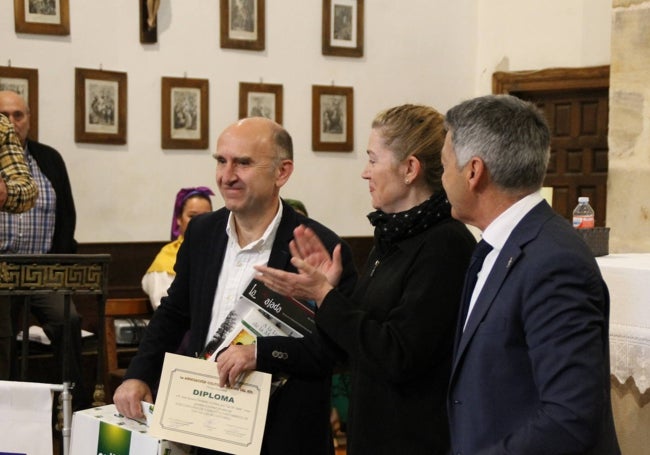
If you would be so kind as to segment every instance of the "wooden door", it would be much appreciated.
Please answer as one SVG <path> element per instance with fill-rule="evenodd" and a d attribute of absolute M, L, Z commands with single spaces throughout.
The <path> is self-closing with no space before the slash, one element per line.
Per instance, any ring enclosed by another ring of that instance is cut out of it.
<path fill-rule="evenodd" d="M 568 69 L 557 69 L 527 72 L 500 72 L 493 75 L 493 88 L 495 93 L 508 93 L 533 102 L 545 113 L 551 132 L 551 156 L 544 185 L 553 187 L 553 208 L 567 219 L 571 218 L 579 196 L 588 196 L 596 215 L 596 226 L 605 226 L 608 164 L 608 112 L 609 66 L 592 68 Z"/>

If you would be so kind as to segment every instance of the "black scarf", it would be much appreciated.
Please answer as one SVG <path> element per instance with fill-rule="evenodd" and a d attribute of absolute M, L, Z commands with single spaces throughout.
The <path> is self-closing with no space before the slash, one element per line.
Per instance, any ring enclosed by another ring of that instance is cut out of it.
<path fill-rule="evenodd" d="M 388 214 L 380 210 L 373 212 L 368 215 L 368 219 L 375 228 L 374 235 L 379 252 L 384 253 L 394 244 L 399 241 L 416 235 L 443 220 L 448 219 L 451 215 L 451 206 L 444 191 L 440 190 L 421 204 L 403 212 Z"/>

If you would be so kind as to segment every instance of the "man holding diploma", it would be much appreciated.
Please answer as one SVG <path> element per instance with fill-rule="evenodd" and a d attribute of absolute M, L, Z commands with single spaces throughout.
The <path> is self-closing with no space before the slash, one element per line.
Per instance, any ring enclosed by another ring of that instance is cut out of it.
<path fill-rule="evenodd" d="M 227 127 L 219 137 L 214 157 L 217 162 L 216 181 L 226 206 L 217 211 L 193 218 L 188 227 L 175 264 L 176 277 L 150 322 L 123 382 L 114 395 L 114 402 L 119 412 L 130 418 L 142 418 L 140 400 L 153 402 L 152 390 L 159 381 L 165 352 L 175 352 L 187 331 L 184 355 L 198 356 L 215 344 L 213 340 L 232 324 L 232 311 L 238 299 L 255 275 L 254 265 L 263 264 L 294 272 L 289 247 L 295 226 L 304 225 L 316 231 L 331 253 L 338 244 L 345 265 L 340 287 L 343 292 L 351 293 L 357 279 L 349 247 L 333 232 L 315 221 L 298 214 L 278 197 L 280 188 L 287 182 L 293 170 L 292 139 L 286 130 L 273 121 L 263 118 L 247 118 Z M 266 373 L 287 375 L 289 379 L 270 398 L 261 453 L 267 455 L 330 455 L 333 451 L 329 424 L 331 372 L 334 360 L 319 335 L 301 338 L 277 337 L 258 337 L 256 345 L 232 346 L 217 357 L 222 385 L 235 385 L 241 371 L 255 369 Z M 211 453 L 200 449 L 198 453 Z"/>

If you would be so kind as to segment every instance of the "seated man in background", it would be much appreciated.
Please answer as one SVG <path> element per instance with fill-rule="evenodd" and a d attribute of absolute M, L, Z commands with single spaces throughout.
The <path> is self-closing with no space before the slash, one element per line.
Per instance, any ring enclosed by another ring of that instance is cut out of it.
<path fill-rule="evenodd" d="M 38 188 L 38 196 L 33 208 L 21 214 L 0 213 L 0 254 L 75 254 L 77 245 L 74 237 L 76 214 L 70 183 L 65 164 L 60 154 L 53 148 L 27 138 L 30 126 L 30 112 L 25 100 L 13 91 L 0 91 L 0 112 L 10 119 L 21 143 L 25 160 Z M 56 365 L 63 365 L 64 296 L 60 294 L 30 295 L 30 307 L 53 346 Z M 81 365 L 81 319 L 73 303 L 70 308 L 71 352 L 69 358 L 69 380 L 75 384 L 73 405 L 77 410 L 90 404 L 90 397 L 84 392 Z M 6 298 L 2 298 L 0 321 L 10 317 Z M 0 364 L 0 377 L 10 377 L 10 364 Z M 0 338 L 11 347 L 12 332 L 3 331 Z M 56 370 L 51 382 L 61 382 L 63 371 Z M 23 297 L 13 297 L 12 302 L 19 303 L 14 308 L 22 307 Z"/>
<path fill-rule="evenodd" d="M 14 130 L 13 126 L 7 117 L 0 113 L 0 210 L 15 213 L 20 213 L 32 208 L 38 194 L 38 190 L 24 161 L 23 152 L 20 146 L 20 141 Z M 11 348 L 12 340 L 10 335 L 12 331 L 9 305 L 4 301 L 0 301 L 0 380 L 9 379 L 11 359 Z"/>
<path fill-rule="evenodd" d="M 209 357 L 214 338 L 234 325 L 231 313 L 238 299 L 255 275 L 254 265 L 265 264 L 294 272 L 289 247 L 296 226 L 305 225 L 319 233 L 330 253 L 343 241 L 330 230 L 318 223 L 297 213 L 278 196 L 293 171 L 293 141 L 285 129 L 269 119 L 256 117 L 241 120 L 225 129 L 217 141 L 217 185 L 226 206 L 220 210 L 195 217 L 188 227 L 176 261 L 176 276 L 160 306 L 154 313 L 122 384 L 116 391 L 113 398 L 118 411 L 129 418 L 143 418 L 140 401 L 153 402 L 153 390 L 160 377 L 165 353 L 175 351 L 185 333 L 190 330 L 186 355 Z M 278 337 L 260 337 L 255 345 L 237 347 L 236 361 L 263 372 L 288 375 L 289 379 L 273 395 L 269 403 L 262 449 L 263 455 L 329 455 L 334 451 L 329 422 L 331 376 L 334 359 L 319 334 L 302 338 Z M 354 288 L 357 276 L 348 244 L 342 244 L 343 272 L 339 288 L 348 295 Z M 199 454 L 210 452 L 199 449 Z"/>

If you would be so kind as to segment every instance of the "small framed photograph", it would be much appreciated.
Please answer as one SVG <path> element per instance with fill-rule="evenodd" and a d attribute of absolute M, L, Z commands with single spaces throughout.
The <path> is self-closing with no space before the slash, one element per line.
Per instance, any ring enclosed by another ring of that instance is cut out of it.
<path fill-rule="evenodd" d="M 34 69 L 11 67 L 0 66 L 0 91 L 14 91 L 23 97 L 28 105 L 30 113 L 30 126 L 28 136 L 30 140 L 38 141 L 38 126 L 39 122 L 38 109 L 38 70 Z"/>
<path fill-rule="evenodd" d="M 220 0 L 220 44 L 221 48 L 228 48 L 261 51 L 265 49 L 265 0 Z"/>
<path fill-rule="evenodd" d="M 322 49 L 322 54 L 327 55 L 351 57 L 362 57 L 364 50 L 364 0 L 323 0 Z"/>
<path fill-rule="evenodd" d="M 266 117 L 282 125 L 283 117 L 283 86 L 279 84 L 249 83 L 240 82 L 239 87 L 239 118 L 252 117 Z"/>
<path fill-rule="evenodd" d="M 18 33 L 47 34 L 50 35 L 70 35 L 69 7 L 69 0 L 14 0 L 15 32 Z"/>
<path fill-rule="evenodd" d="M 312 147 L 314 151 L 349 151 L 353 150 L 353 87 L 321 86 L 313 85 L 312 90 Z"/>
<path fill-rule="evenodd" d="M 75 142 L 114 144 L 126 144 L 127 130 L 127 74 L 123 72 L 75 68 Z"/>
<path fill-rule="evenodd" d="M 161 104 L 162 108 L 161 123 L 161 145 L 163 149 L 208 149 L 209 137 L 209 81 L 205 79 L 195 79 L 162 77 Z"/>

